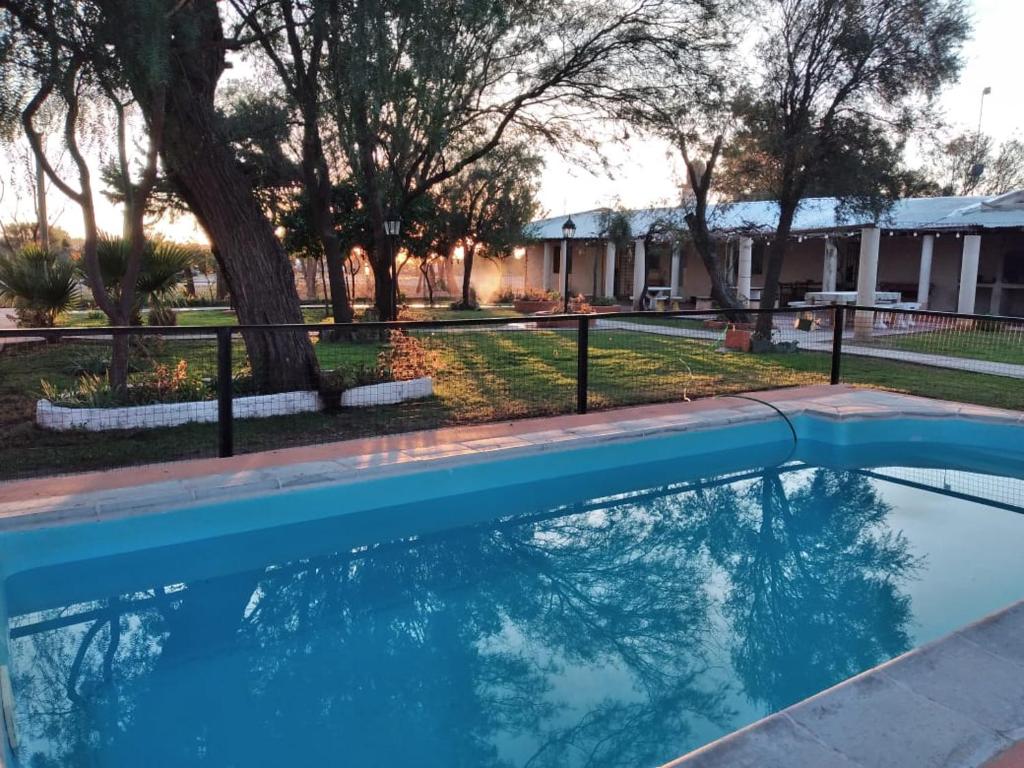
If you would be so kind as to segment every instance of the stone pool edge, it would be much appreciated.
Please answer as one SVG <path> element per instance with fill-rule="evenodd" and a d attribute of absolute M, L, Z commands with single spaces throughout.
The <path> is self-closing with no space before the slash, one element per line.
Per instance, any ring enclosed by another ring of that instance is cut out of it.
<path fill-rule="evenodd" d="M 789 416 L 809 415 L 835 422 L 880 418 L 961 418 L 1024 426 L 1024 413 L 843 386 L 796 388 L 727 396 L 715 399 L 622 409 L 579 419 L 561 417 L 525 422 L 526 429 L 498 435 L 430 442 L 431 435 L 449 435 L 451 429 L 426 433 L 428 444 L 392 446 L 385 442 L 385 451 L 358 453 L 360 446 L 381 445 L 381 441 L 359 440 L 317 446 L 311 451 L 289 450 L 202 461 L 201 466 L 211 471 L 180 479 L 133 483 L 91 491 L 85 481 L 81 490 L 47 493 L 48 478 L 0 484 L 0 533 L 50 526 L 92 522 L 153 513 L 166 509 L 321 485 L 342 484 L 426 470 L 452 468 L 461 465 L 554 450 L 565 450 L 653 436 L 712 430 L 734 425 L 760 423 L 779 419 L 778 410 Z M 255 458 L 281 459 L 281 463 L 217 472 L 223 463 Z M 154 474 L 153 468 L 121 471 L 144 478 Z M 287 461 L 286 455 L 307 455 L 315 452 L 316 460 Z M 164 475 L 171 475 L 180 462 L 155 467 Z M 22 497 L 7 501 L 5 491 L 16 487 Z M 75 482 L 76 476 L 64 476 L 54 480 Z M 532 429 L 547 423 L 555 425 L 548 429 Z M 593 416 L 607 415 L 606 419 L 594 421 Z M 91 473 L 94 478 L 111 473 Z"/>
<path fill-rule="evenodd" d="M 1024 599 L 938 639 L 866 671 L 661 766 L 667 768 L 807 768 L 823 766 L 846 768 L 881 768 L 889 765 L 904 768 L 974 768 L 987 765 L 995 768 L 1000 757 L 1016 751 L 1024 738 Z"/>

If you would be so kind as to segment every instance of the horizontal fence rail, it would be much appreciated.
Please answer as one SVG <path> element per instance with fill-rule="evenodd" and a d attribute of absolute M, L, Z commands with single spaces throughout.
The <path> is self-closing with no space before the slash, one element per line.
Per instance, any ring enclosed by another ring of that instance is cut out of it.
<path fill-rule="evenodd" d="M 208 457 L 431 428 L 676 401 L 809 384 L 846 383 L 1011 408 L 1024 409 L 1024 319 L 881 307 L 820 306 L 730 311 L 679 310 L 332 324 L 0 329 L 0 425 L 7 439 L 0 446 L 0 480 L 52 473 L 112 468 L 173 459 Z M 767 314 L 773 331 L 761 338 L 755 328 Z"/>

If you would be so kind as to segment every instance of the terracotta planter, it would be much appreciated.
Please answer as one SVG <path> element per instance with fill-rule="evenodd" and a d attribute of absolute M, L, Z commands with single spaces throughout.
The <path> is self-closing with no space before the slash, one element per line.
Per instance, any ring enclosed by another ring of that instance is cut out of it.
<path fill-rule="evenodd" d="M 724 345 L 728 349 L 744 352 L 750 352 L 752 341 L 752 331 L 744 329 L 731 328 L 726 331 Z"/>
<path fill-rule="evenodd" d="M 563 303 L 558 300 L 515 300 L 513 303 L 514 310 L 522 314 L 535 314 L 539 312 L 552 312 L 557 310 Z"/>

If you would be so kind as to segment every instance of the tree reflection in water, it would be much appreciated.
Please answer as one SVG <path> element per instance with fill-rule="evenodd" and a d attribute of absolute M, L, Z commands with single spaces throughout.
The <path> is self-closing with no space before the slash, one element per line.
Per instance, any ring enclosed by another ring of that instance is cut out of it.
<path fill-rule="evenodd" d="M 12 647 L 25 764 L 33 766 L 122 766 L 144 764 L 155 766 L 365 765 L 402 764 L 449 766 L 615 766 L 659 763 L 740 725 L 729 701 L 746 695 L 776 709 L 908 648 L 909 603 L 898 586 L 916 567 L 905 540 L 885 527 L 887 508 L 861 476 L 815 469 L 785 481 L 773 470 L 754 481 L 673 493 L 555 517 L 517 518 L 239 573 L 18 617 Z M 713 668 L 723 643 L 732 659 L 732 673 Z M 68 624 L 59 617 L 86 611 L 85 620 Z"/>

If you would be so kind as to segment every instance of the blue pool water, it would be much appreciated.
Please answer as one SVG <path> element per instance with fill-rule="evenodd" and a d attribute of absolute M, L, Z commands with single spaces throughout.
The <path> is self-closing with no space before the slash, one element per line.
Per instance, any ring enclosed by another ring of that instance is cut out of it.
<path fill-rule="evenodd" d="M 889 423 L 854 428 L 841 445 L 821 441 L 823 427 L 805 423 L 797 451 L 780 424 L 558 453 L 118 521 L 0 536 L 9 653 L 23 766 L 430 766 L 644 766 L 664 762 L 1024 596 L 1024 461 L 1004 447 L 993 456 L 984 445 L 1020 446 L 1020 433 L 990 425 L 949 433 L 950 426 Z"/>

